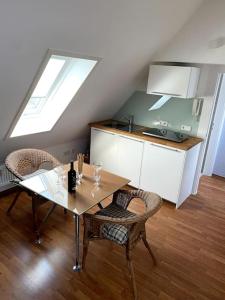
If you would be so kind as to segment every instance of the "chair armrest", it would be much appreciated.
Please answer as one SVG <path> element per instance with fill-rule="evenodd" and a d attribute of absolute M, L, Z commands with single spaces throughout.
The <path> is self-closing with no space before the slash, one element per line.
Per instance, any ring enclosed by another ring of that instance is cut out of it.
<path fill-rule="evenodd" d="M 90 214 L 90 213 L 83 213 L 84 221 L 95 222 L 101 225 L 101 224 L 108 223 L 116 224 L 125 226 L 128 225 L 130 225 L 129 226 L 138 222 L 139 218 L 138 216 L 122 218 L 115 218 L 106 216 Z"/>

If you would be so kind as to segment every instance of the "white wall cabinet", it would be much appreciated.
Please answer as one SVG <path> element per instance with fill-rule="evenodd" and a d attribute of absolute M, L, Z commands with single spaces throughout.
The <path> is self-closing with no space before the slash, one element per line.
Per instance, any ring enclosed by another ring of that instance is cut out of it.
<path fill-rule="evenodd" d="M 180 98 L 191 98 L 196 97 L 197 86 L 200 72 L 200 68 L 185 66 L 178 66 L 156 65 L 150 65 L 149 72 L 147 91 L 148 94 L 169 95 Z"/>
<path fill-rule="evenodd" d="M 163 198 L 176 204 L 176 208 L 180 206 L 188 196 L 192 193 L 197 163 L 200 147 L 200 143 L 193 147 L 188 151 L 177 149 L 162 145 L 129 137 L 99 129 L 91 128 L 91 162 L 100 161 L 103 163 L 103 169 L 131 180 L 130 184 L 135 187 L 157 193 Z"/>

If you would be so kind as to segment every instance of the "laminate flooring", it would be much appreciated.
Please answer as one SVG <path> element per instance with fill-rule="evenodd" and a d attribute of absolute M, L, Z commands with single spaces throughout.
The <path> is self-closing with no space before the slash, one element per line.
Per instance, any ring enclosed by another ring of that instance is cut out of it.
<path fill-rule="evenodd" d="M 14 195 L 1 196 L 0 202 L 0 300 L 17 300 L 67 300 L 71 299 L 88 300 L 102 299 L 106 300 L 133 299 L 130 284 L 124 249 L 108 241 L 96 241 L 90 243 L 85 271 L 78 273 L 72 271 L 74 252 L 74 221 L 71 214 L 64 215 L 62 208 L 57 207 L 42 231 L 42 242 L 39 246 L 34 243 L 34 235 L 32 229 L 32 219 L 31 202 L 26 193 L 22 193 L 10 216 L 7 216 L 5 212 Z M 198 195 L 189 197 L 186 201 L 177 211 L 172 204 L 165 201 L 160 211 L 147 222 L 147 237 L 158 262 L 157 266 L 153 267 L 152 260 L 141 241 L 134 251 L 134 265 L 139 299 L 178 300 L 225 300 L 225 179 L 213 176 L 214 177 L 202 177 Z M 143 208 L 136 199 L 129 209 L 140 213 Z M 40 217 L 46 210 L 46 205 L 40 209 Z"/>

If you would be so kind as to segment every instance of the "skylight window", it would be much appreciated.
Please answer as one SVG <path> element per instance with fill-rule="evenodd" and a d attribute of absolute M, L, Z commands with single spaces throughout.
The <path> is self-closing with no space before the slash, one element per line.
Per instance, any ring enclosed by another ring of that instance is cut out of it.
<path fill-rule="evenodd" d="M 50 131 L 53 127 L 75 95 L 90 73 L 97 63 L 97 59 L 92 59 L 80 58 L 51 54 L 37 83 L 33 90 L 29 93 L 30 97 L 28 98 L 24 109 L 20 112 L 20 116 L 9 137 L 13 137 L 43 132 Z"/>

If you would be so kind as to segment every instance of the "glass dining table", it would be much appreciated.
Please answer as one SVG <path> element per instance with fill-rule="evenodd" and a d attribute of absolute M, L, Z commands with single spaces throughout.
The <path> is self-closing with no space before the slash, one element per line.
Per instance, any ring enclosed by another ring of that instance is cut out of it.
<path fill-rule="evenodd" d="M 130 180 L 116 175 L 103 170 L 101 170 L 101 180 L 99 185 L 96 185 L 93 176 L 94 170 L 92 165 L 84 164 L 83 167 L 83 176 L 80 184 L 76 186 L 76 190 L 73 194 L 68 192 L 68 188 L 67 173 L 69 169 L 69 165 L 60 166 L 52 170 L 44 172 L 40 174 L 27 179 L 20 182 L 21 187 L 31 191 L 33 195 L 51 201 L 53 205 L 53 208 L 58 205 L 71 212 L 74 214 L 75 228 L 75 263 L 73 267 L 74 271 L 81 271 L 80 252 L 80 216 L 99 203 L 130 182 Z M 77 171 L 77 162 L 75 162 L 75 168 Z"/>

